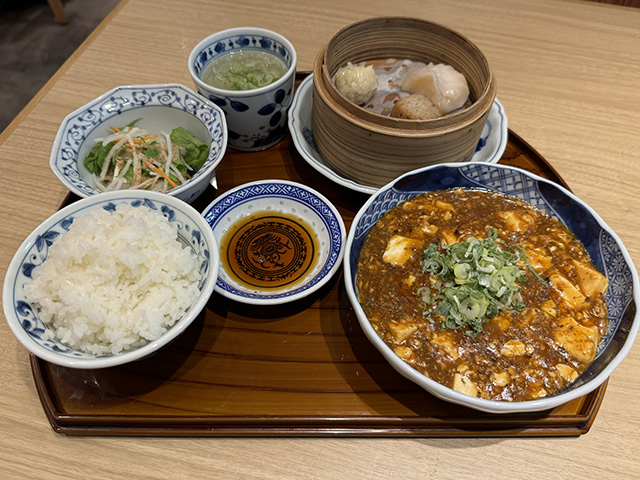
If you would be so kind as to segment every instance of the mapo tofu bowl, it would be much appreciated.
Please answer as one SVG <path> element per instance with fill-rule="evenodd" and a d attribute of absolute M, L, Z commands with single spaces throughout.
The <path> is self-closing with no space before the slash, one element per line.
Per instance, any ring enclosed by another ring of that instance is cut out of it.
<path fill-rule="evenodd" d="M 621 240 L 589 206 L 563 187 L 518 168 L 478 163 L 437 165 L 409 172 L 382 188 L 368 200 L 355 217 L 347 239 L 344 268 L 347 293 L 366 336 L 398 372 L 438 398 L 485 412 L 502 413 L 547 410 L 589 393 L 603 383 L 629 352 L 640 324 L 637 308 L 639 284 L 636 270 Z"/>

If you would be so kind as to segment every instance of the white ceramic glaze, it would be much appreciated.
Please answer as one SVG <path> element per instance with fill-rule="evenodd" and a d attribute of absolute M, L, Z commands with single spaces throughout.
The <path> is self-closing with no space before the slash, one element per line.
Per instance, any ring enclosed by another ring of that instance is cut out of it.
<path fill-rule="evenodd" d="M 219 268 L 218 246 L 209 226 L 195 209 L 181 200 L 161 193 L 126 190 L 114 192 L 109 192 L 82 199 L 60 210 L 47 219 L 30 234 L 16 252 L 8 268 L 3 287 L 3 304 L 5 316 L 12 332 L 27 349 L 37 356 L 49 362 L 67 367 L 88 369 L 110 367 L 141 359 L 155 352 L 179 336 L 194 320 L 203 309 L 213 291 Z M 59 235 L 67 231 L 74 219 L 97 209 L 113 210 L 118 205 L 123 203 L 136 207 L 145 207 L 161 211 L 166 218 L 177 227 L 179 239 L 199 257 L 202 278 L 199 283 L 200 294 L 194 303 L 184 314 L 182 318 L 160 337 L 139 348 L 112 355 L 98 356 L 73 350 L 58 340 L 45 338 L 44 332 L 50 328 L 39 319 L 37 309 L 28 303 L 24 294 L 24 286 L 32 280 L 32 271 L 47 260 L 51 246 Z"/>
<path fill-rule="evenodd" d="M 361 184 L 342 176 L 330 167 L 318 151 L 313 141 L 312 125 L 313 93 L 313 75 L 311 74 L 302 81 L 297 90 L 289 114 L 289 129 L 295 146 L 302 157 L 315 169 L 327 178 L 343 186 L 356 191 L 371 194 L 377 191 L 376 187 Z M 482 132 L 476 151 L 471 160 L 476 162 L 497 163 L 500 159 L 506 148 L 508 137 L 508 129 L 507 116 L 501 103 L 496 99 Z"/>
<path fill-rule="evenodd" d="M 627 355 L 635 339 L 640 321 L 640 315 L 636 311 L 640 298 L 640 286 L 637 272 L 627 251 L 618 237 L 588 205 L 563 187 L 521 169 L 500 165 L 473 162 L 435 165 L 407 173 L 383 187 L 368 199 L 353 219 L 347 241 L 344 263 L 346 290 L 362 329 L 368 338 L 398 372 L 440 399 L 486 412 L 501 413 L 540 411 L 550 409 L 587 394 L 602 384 Z M 369 230 L 382 215 L 402 201 L 422 193 L 456 187 L 484 188 L 515 196 L 563 222 L 582 242 L 597 267 L 608 279 L 609 287 L 605 296 L 609 319 L 609 328 L 598 346 L 596 358 L 589 368 L 572 384 L 561 392 L 537 400 L 518 402 L 502 402 L 473 397 L 454 390 L 426 377 L 399 358 L 376 333 L 359 303 L 356 282 L 357 263 L 362 244 Z"/>
<path fill-rule="evenodd" d="M 279 304 L 293 301 L 305 297 L 318 289 L 328 281 L 340 267 L 344 252 L 344 243 L 346 236 L 345 226 L 337 209 L 323 196 L 315 190 L 294 182 L 282 180 L 263 180 L 242 185 L 222 194 L 203 211 L 203 216 L 210 226 L 222 250 L 221 240 L 233 223 L 256 212 L 263 211 L 290 214 L 303 220 L 312 228 L 319 247 L 319 258 L 314 268 L 305 274 L 302 280 L 289 287 L 272 291 L 249 288 L 239 282 L 221 267 L 215 291 L 234 300 L 251 304 Z"/>
<path fill-rule="evenodd" d="M 220 108 L 183 85 L 175 84 L 159 84 L 155 85 L 137 85 L 116 87 L 74 111 L 64 119 L 56 135 L 50 157 L 50 167 L 59 180 L 75 194 L 84 197 L 103 193 L 95 187 L 90 173 L 85 167 L 83 161 L 95 144 L 95 139 L 107 136 L 111 133 L 109 126 L 120 127 L 125 126 L 139 118 L 138 125 L 153 134 L 170 133 L 172 129 L 181 126 L 210 147 L 209 155 L 203 166 L 184 184 L 170 190 L 166 193 L 191 203 L 205 190 L 215 173 L 215 169 L 224 156 L 227 144 L 227 129 L 224 114 Z"/>
<path fill-rule="evenodd" d="M 229 132 L 229 146 L 241 151 L 260 151 L 271 147 L 283 139 L 287 129 L 287 114 L 293 97 L 297 56 L 293 45 L 282 35 L 265 29 L 248 27 L 239 27 L 218 32 L 204 39 L 193 48 L 188 58 L 188 69 L 199 93 L 223 109 L 226 115 Z M 260 88 L 244 91 L 235 91 L 216 88 L 202 81 L 201 76 L 204 69 L 211 61 L 230 52 L 239 50 L 248 51 L 267 51 L 275 55 L 285 63 L 287 70 L 283 77 L 271 84 Z"/>

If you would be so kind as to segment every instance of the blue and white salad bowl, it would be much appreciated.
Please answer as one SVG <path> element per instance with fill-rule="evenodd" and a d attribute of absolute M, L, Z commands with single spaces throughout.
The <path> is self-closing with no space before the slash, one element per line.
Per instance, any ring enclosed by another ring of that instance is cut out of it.
<path fill-rule="evenodd" d="M 295 49 L 289 40 L 277 33 L 262 28 L 246 27 L 239 27 L 218 32 L 205 38 L 194 47 L 189 56 L 188 68 L 197 90 L 201 95 L 218 105 L 225 112 L 229 131 L 229 146 L 237 150 L 246 151 L 259 151 L 269 148 L 282 140 L 287 132 L 287 114 L 293 98 L 297 57 Z M 241 91 L 216 88 L 204 82 L 201 77 L 206 66 L 221 56 L 237 51 L 263 51 L 274 55 L 282 61 L 287 69 L 285 74 L 273 83 L 260 88 Z"/>
<path fill-rule="evenodd" d="M 412 171 L 391 182 L 372 195 L 355 216 L 348 235 L 344 263 L 346 290 L 362 329 L 368 338 L 398 372 L 440 399 L 486 412 L 499 413 L 540 411 L 550 409 L 587 394 L 602 384 L 627 355 L 635 339 L 640 323 L 640 315 L 636 312 L 640 299 L 640 285 L 636 269 L 626 249 L 619 238 L 594 210 L 564 187 L 521 169 L 502 165 L 473 162 L 464 164 L 456 163 L 436 165 Z M 379 218 L 402 201 L 423 193 L 457 187 L 482 188 L 501 192 L 521 199 L 565 224 L 584 245 L 596 266 L 608 279 L 609 287 L 605 297 L 609 318 L 609 328 L 598 348 L 596 358 L 589 368 L 570 386 L 559 393 L 537 400 L 518 402 L 501 402 L 472 397 L 456 391 L 430 379 L 416 371 L 398 357 L 375 332 L 359 303 L 356 282 L 356 272 L 359 255 L 366 235 Z"/>
<path fill-rule="evenodd" d="M 55 138 L 50 158 L 50 165 L 53 172 L 68 189 L 83 198 L 101 193 L 95 186 L 91 174 L 84 165 L 84 159 L 96 143 L 94 139 L 106 137 L 110 133 L 109 126 L 119 128 L 139 119 L 137 125 L 154 134 L 169 133 L 175 128 L 183 127 L 198 139 L 210 147 L 208 158 L 200 169 L 185 183 L 168 191 L 167 194 L 191 203 L 202 194 L 215 175 L 215 169 L 225 154 L 228 136 L 225 115 L 219 107 L 181 84 L 146 85 L 120 86 L 102 95 L 71 113 L 63 121 Z"/>
<path fill-rule="evenodd" d="M 168 344 L 184 332 L 203 310 L 213 291 L 219 269 L 219 256 L 217 243 L 208 225 L 196 209 L 178 199 L 159 192 L 126 191 L 108 192 L 82 199 L 58 211 L 42 223 L 27 237 L 14 256 L 6 274 L 3 289 L 3 301 L 4 313 L 11 330 L 20 342 L 33 354 L 49 362 L 67 367 L 89 369 L 110 367 L 145 358 Z M 198 257 L 202 277 L 198 285 L 200 292 L 196 300 L 180 319 L 159 338 L 138 348 L 111 355 L 95 355 L 74 350 L 50 335 L 44 333 L 50 328 L 39 318 L 37 308 L 27 302 L 23 287 L 33 280 L 33 270 L 47 260 L 51 247 L 59 236 L 67 231 L 75 219 L 98 209 L 113 211 L 120 203 L 136 207 L 145 207 L 159 211 L 177 228 L 180 241 L 191 249 Z"/>
<path fill-rule="evenodd" d="M 226 271 L 225 262 L 222 262 L 215 291 L 230 299 L 244 303 L 260 305 L 275 305 L 294 301 L 307 296 L 321 288 L 340 268 L 344 253 L 346 230 L 341 216 L 333 204 L 317 191 L 298 183 L 284 180 L 262 180 L 241 185 L 222 194 L 204 210 L 202 214 L 212 230 L 220 247 L 223 258 L 227 249 L 221 241 L 235 222 L 256 212 L 264 211 L 290 215 L 303 220 L 312 230 L 317 239 L 319 256 L 313 267 L 296 283 L 281 289 L 264 289 L 252 288 L 237 281 L 235 277 Z"/>

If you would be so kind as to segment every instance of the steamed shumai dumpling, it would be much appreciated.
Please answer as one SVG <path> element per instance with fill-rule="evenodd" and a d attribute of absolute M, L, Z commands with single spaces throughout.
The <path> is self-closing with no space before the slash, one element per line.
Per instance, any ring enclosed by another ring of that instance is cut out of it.
<path fill-rule="evenodd" d="M 421 94 L 426 96 L 446 114 L 462 107 L 469 97 L 469 88 L 465 77 L 450 65 L 431 63 L 423 67 L 408 70 L 403 78 L 401 89 L 412 94 Z"/>
<path fill-rule="evenodd" d="M 338 91 L 350 101 L 358 105 L 362 105 L 370 100 L 377 90 L 378 84 L 378 77 L 372 66 L 355 66 L 350 63 L 348 65 L 339 69 L 335 76 L 334 82 Z"/>

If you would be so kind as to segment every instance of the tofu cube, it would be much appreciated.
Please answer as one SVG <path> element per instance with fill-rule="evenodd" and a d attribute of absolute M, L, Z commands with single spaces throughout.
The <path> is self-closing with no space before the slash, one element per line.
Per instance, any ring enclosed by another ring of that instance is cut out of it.
<path fill-rule="evenodd" d="M 578 275 L 578 281 L 580 289 L 584 295 L 591 297 L 606 292 L 608 285 L 608 279 L 595 269 L 579 261 L 573 260 L 573 265 Z"/>
<path fill-rule="evenodd" d="M 397 265 L 401 265 L 411 258 L 416 252 L 421 250 L 424 245 L 424 241 L 398 235 L 394 235 L 389 240 L 382 258 L 384 262 L 385 262 Z"/>
<path fill-rule="evenodd" d="M 582 325 L 572 318 L 568 317 L 563 317 L 558 323 L 558 327 L 554 333 L 554 338 L 557 344 L 561 346 L 570 356 L 581 362 L 591 362 L 595 357 L 597 345 L 599 341 L 599 337 L 597 327 L 589 327 Z"/>
<path fill-rule="evenodd" d="M 578 310 L 584 307 L 586 300 L 580 289 L 563 276 L 555 272 L 554 274 L 550 275 L 549 279 L 552 285 L 560 294 L 565 303 L 573 309 Z"/>
<path fill-rule="evenodd" d="M 474 382 L 466 376 L 459 373 L 455 373 L 454 375 L 452 388 L 457 391 L 468 395 L 474 397 L 478 397 L 478 389 L 476 383 Z"/>

